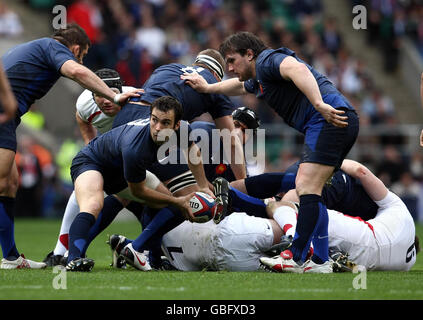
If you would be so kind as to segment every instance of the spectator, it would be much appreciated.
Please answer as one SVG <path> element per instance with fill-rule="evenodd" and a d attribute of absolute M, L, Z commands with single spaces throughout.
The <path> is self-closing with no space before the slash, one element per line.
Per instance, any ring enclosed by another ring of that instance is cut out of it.
<path fill-rule="evenodd" d="M 43 184 L 42 171 L 38 158 L 32 151 L 32 147 L 34 143 L 33 139 L 28 136 L 21 136 L 15 159 L 19 174 L 19 186 L 16 197 L 17 200 L 15 208 L 16 216 L 20 216 L 41 217 L 41 204 Z"/>
<path fill-rule="evenodd" d="M 394 183 L 398 181 L 403 173 L 407 171 L 407 165 L 401 157 L 401 155 L 396 147 L 391 145 L 389 145 L 384 148 L 383 153 L 383 157 L 377 166 L 376 171 L 376 176 L 384 176 L 387 180 L 384 182 L 388 182 L 387 186 L 391 186 Z"/>
<path fill-rule="evenodd" d="M 23 28 L 20 21 L 18 15 L 14 11 L 10 10 L 6 4 L 2 1 L 0 1 L 0 38 L 11 37 L 15 37 L 23 33 Z"/>

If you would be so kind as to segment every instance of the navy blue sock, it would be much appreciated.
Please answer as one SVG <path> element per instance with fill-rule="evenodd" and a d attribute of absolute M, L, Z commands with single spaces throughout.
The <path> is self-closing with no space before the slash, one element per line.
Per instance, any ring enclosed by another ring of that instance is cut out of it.
<path fill-rule="evenodd" d="M 10 197 L 5 197 L 1 196 L 0 199 L 0 242 L 2 249 L 3 257 L 9 260 L 14 260 L 19 257 L 19 253 L 17 249 L 15 244 L 14 233 L 14 211 L 15 199 Z"/>
<path fill-rule="evenodd" d="M 95 224 L 90 228 L 88 238 L 83 250 L 81 253 L 83 257 L 89 245 L 95 238 L 99 234 L 106 228 L 111 224 L 114 219 L 123 208 L 123 206 L 119 200 L 112 195 L 108 195 L 104 200 L 103 208 L 96 220 Z"/>
<path fill-rule="evenodd" d="M 133 248 L 137 251 L 141 252 L 147 248 L 147 244 L 150 239 L 160 231 L 162 233 L 168 222 L 173 218 L 183 220 L 182 215 L 179 210 L 171 206 L 164 208 L 157 212 L 148 224 L 142 231 L 141 233 L 132 243 Z"/>
<path fill-rule="evenodd" d="M 266 173 L 259 175 L 246 178 L 244 181 L 248 195 L 258 198 L 263 199 L 275 196 L 279 193 L 288 191 L 295 188 L 295 184 L 296 172 L 294 173 Z"/>
<path fill-rule="evenodd" d="M 88 241 L 88 237 L 90 229 L 95 223 L 96 219 L 93 215 L 86 212 L 80 212 L 75 218 L 70 228 L 69 233 L 69 251 L 68 262 L 69 262 L 75 259 L 83 256 L 83 251 Z"/>
<path fill-rule="evenodd" d="M 313 194 L 309 194 L 300 196 L 300 204 L 295 235 L 293 241 L 292 245 L 290 249 L 293 254 L 293 259 L 301 265 L 305 260 L 309 249 L 313 234 L 317 225 L 319 217 L 320 205 L 322 202 L 321 196 Z"/>
<path fill-rule="evenodd" d="M 147 246 L 149 251 L 149 261 L 151 266 L 156 269 L 160 267 L 161 263 L 161 241 L 162 237 L 160 235 L 156 235 L 149 241 Z"/>
<path fill-rule="evenodd" d="M 238 190 L 232 187 L 230 187 L 229 191 L 229 195 L 231 199 L 231 205 L 233 211 L 238 211 L 245 212 L 249 215 L 260 217 L 267 218 L 266 206 L 263 200 L 255 198 L 245 194 Z"/>
<path fill-rule="evenodd" d="M 320 202 L 319 205 L 319 216 L 315 230 L 313 234 L 313 238 L 312 239 L 314 252 L 312 258 L 313 262 L 321 264 L 329 260 L 329 256 L 328 233 L 328 225 L 329 221 L 326 206 Z"/>
<path fill-rule="evenodd" d="M 140 222 L 142 221 L 142 217 L 144 212 L 145 207 L 144 205 L 140 203 L 135 201 L 131 201 L 126 207 L 126 209 L 127 209 L 133 213 Z"/>

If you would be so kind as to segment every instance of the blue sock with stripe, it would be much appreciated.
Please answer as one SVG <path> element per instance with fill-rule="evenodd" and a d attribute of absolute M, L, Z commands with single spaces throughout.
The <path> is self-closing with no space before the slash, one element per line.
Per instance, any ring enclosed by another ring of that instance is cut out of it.
<path fill-rule="evenodd" d="M 4 259 L 5 258 L 8 260 L 14 260 L 19 257 L 19 253 L 17 249 L 15 244 L 14 233 L 14 210 L 15 200 L 14 198 L 1 196 L 0 199 L 0 242 L 2 249 Z"/>
<path fill-rule="evenodd" d="M 85 212 L 80 212 L 75 218 L 70 228 L 69 233 L 69 249 L 68 262 L 83 257 L 83 253 L 87 243 L 90 229 L 95 223 L 96 219 L 92 214 Z"/>
<path fill-rule="evenodd" d="M 148 241 L 150 241 L 153 237 L 155 235 L 166 226 L 168 222 L 169 222 L 174 218 L 176 218 L 182 222 L 183 221 L 182 214 L 179 210 L 171 206 L 167 207 L 159 210 L 151 219 L 147 225 L 142 231 L 141 233 L 132 243 L 133 248 L 137 251 L 141 252 L 147 248 Z"/>
<path fill-rule="evenodd" d="M 321 264 L 329 260 L 328 229 L 329 220 L 326 206 L 322 203 L 319 203 L 319 216 L 313 236 L 312 240 L 314 252 L 312 257 L 312 261 L 318 264 Z"/>
<path fill-rule="evenodd" d="M 83 250 L 81 253 L 83 257 L 84 256 L 89 245 L 95 238 L 99 234 L 106 228 L 111 224 L 114 219 L 123 208 L 123 206 L 119 200 L 115 197 L 109 194 L 104 200 L 103 208 L 96 220 L 94 225 L 90 228 L 88 238 Z"/>
<path fill-rule="evenodd" d="M 293 259 L 300 265 L 305 262 L 312 238 L 316 229 L 320 213 L 321 210 L 326 209 L 323 205 L 321 196 L 314 194 L 309 194 L 300 196 L 300 205 L 298 214 L 296 230 L 291 248 L 290 249 L 293 254 Z"/>

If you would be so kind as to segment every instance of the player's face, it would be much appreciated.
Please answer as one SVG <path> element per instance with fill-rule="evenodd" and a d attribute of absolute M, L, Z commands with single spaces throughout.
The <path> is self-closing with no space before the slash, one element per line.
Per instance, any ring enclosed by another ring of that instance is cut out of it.
<path fill-rule="evenodd" d="M 105 98 L 94 94 L 94 98 L 95 102 L 101 111 L 108 116 L 111 117 L 115 116 L 121 109 L 121 107 Z M 119 90 L 116 88 L 111 88 L 115 93 L 119 93 Z"/>
<path fill-rule="evenodd" d="M 151 113 L 150 120 L 150 133 L 153 140 L 156 144 L 162 144 L 167 141 L 169 137 L 166 137 L 166 140 L 162 141 L 158 141 L 158 136 L 161 131 L 166 129 L 173 130 L 179 130 L 179 123 L 175 124 L 175 110 L 170 110 L 166 112 L 161 111 L 154 108 Z"/>
<path fill-rule="evenodd" d="M 243 56 L 238 53 L 228 53 L 225 58 L 227 67 L 229 72 L 233 73 L 237 76 L 240 81 L 245 81 L 251 78 L 255 78 L 254 72 L 254 68 L 253 64 L 255 63 L 248 54 Z"/>

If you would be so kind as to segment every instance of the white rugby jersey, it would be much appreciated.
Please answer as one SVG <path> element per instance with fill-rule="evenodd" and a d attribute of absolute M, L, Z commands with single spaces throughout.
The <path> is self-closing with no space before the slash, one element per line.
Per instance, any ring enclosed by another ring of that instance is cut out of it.
<path fill-rule="evenodd" d="M 235 212 L 222 220 L 217 226 L 212 220 L 205 223 L 193 223 L 186 221 L 164 235 L 162 241 L 162 247 L 165 254 L 173 266 L 182 271 L 198 271 L 204 269 L 216 271 L 224 270 L 235 271 L 254 271 L 258 270 L 260 265 L 259 258 L 263 256 L 263 252 L 269 250 L 273 243 L 273 231 L 268 219 L 249 216 L 245 213 L 241 212 Z"/>
<path fill-rule="evenodd" d="M 375 202 L 379 205 L 377 216 L 373 219 L 364 222 L 361 218 L 347 216 L 328 209 L 329 219 L 329 250 L 347 252 L 349 255 L 349 259 L 360 265 L 365 266 L 367 270 L 377 270 L 408 271 L 414 264 L 416 260 L 416 251 L 414 246 L 415 236 L 415 227 L 413 219 L 407 208 L 400 198 L 390 191 L 383 200 Z"/>
<path fill-rule="evenodd" d="M 110 117 L 103 113 L 99 108 L 95 102 L 93 96 L 92 92 L 86 89 L 80 95 L 77 100 L 76 104 L 76 108 L 79 115 L 84 122 L 92 124 L 96 128 L 100 135 L 110 130 L 112 127 L 114 117 Z M 122 92 L 127 92 L 136 89 L 136 88 L 128 86 L 122 86 Z"/>

